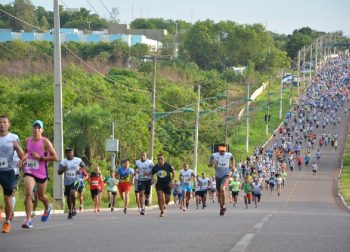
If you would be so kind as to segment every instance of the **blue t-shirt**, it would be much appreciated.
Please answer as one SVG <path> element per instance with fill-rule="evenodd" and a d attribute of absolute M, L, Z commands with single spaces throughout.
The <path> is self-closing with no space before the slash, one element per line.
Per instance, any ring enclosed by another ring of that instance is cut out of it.
<path fill-rule="evenodd" d="M 130 175 L 134 174 L 134 170 L 131 168 L 126 169 L 124 166 L 121 166 L 119 169 L 118 167 L 117 174 L 119 174 L 120 180 L 120 182 L 126 182 L 130 180 Z"/>

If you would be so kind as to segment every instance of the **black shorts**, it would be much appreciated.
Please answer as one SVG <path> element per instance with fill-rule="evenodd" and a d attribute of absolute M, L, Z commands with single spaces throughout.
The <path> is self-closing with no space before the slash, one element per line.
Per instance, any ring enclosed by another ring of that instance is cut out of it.
<path fill-rule="evenodd" d="M 45 183 L 48 179 L 49 178 L 43 178 L 45 179 L 38 178 L 34 176 L 31 174 L 26 173 L 25 172 L 24 177 L 28 176 L 33 177 L 36 183 L 40 183 L 41 184 Z"/>
<path fill-rule="evenodd" d="M 232 191 L 232 196 L 234 197 L 239 195 L 239 191 Z"/>
<path fill-rule="evenodd" d="M 139 191 L 144 191 L 145 195 L 150 195 L 151 188 L 152 182 L 151 180 L 146 180 L 148 181 L 139 181 L 138 183 L 138 187 Z"/>
<path fill-rule="evenodd" d="M 109 191 L 109 190 L 107 191 L 113 195 L 117 195 L 117 192 L 115 191 Z"/>
<path fill-rule="evenodd" d="M 15 180 L 13 186 L 13 190 L 17 190 L 16 191 L 18 190 L 18 186 L 20 177 L 19 175 L 15 175 Z"/>
<path fill-rule="evenodd" d="M 195 196 L 200 196 L 200 191 L 195 191 Z"/>
<path fill-rule="evenodd" d="M 205 197 L 207 194 L 207 190 L 202 190 L 204 191 L 198 191 L 198 196 L 203 197 Z"/>
<path fill-rule="evenodd" d="M 98 196 L 100 192 L 99 189 L 90 189 L 91 195 L 91 196 L 93 199 L 97 196 Z"/>
<path fill-rule="evenodd" d="M 79 191 L 78 190 L 79 186 L 79 182 L 77 181 L 78 182 L 73 182 L 73 183 L 67 186 L 65 186 L 64 194 L 65 196 L 69 196 L 71 190 Z"/>
<path fill-rule="evenodd" d="M 84 190 L 84 186 L 79 185 L 79 187 L 77 191 L 78 191 L 78 193 L 82 194 Z"/>
<path fill-rule="evenodd" d="M 4 195 L 7 196 L 11 196 L 13 191 L 13 186 L 15 182 L 15 174 L 14 170 L 9 170 L 11 171 L 0 171 L 0 184 L 3 188 Z"/>
<path fill-rule="evenodd" d="M 261 194 L 259 193 L 253 193 L 253 197 L 258 199 L 259 202 L 261 198 Z"/>
<path fill-rule="evenodd" d="M 169 185 L 170 184 L 166 184 L 162 183 L 160 184 L 156 184 L 156 191 L 162 191 L 164 194 L 169 195 L 171 194 L 171 189 Z"/>
<path fill-rule="evenodd" d="M 226 181 L 227 181 L 228 175 L 225 176 L 220 178 L 216 177 L 215 180 L 216 178 L 216 190 L 219 191 L 221 186 L 224 185 L 225 185 Z"/>

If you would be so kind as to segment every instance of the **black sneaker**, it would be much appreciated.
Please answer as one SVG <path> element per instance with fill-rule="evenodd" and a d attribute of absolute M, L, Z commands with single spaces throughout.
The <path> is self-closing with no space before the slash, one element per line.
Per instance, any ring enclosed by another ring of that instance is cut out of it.
<path fill-rule="evenodd" d="M 72 213 L 72 216 L 76 216 L 77 214 L 78 213 L 74 210 Z"/>
<path fill-rule="evenodd" d="M 111 209 L 111 212 L 115 211 L 114 210 L 113 206 Z"/>
<path fill-rule="evenodd" d="M 108 206 L 108 208 L 111 208 L 111 203 L 109 203 Z"/>
<path fill-rule="evenodd" d="M 68 214 L 68 219 L 72 219 L 73 218 L 73 214 L 71 213 Z"/>
<path fill-rule="evenodd" d="M 124 208 L 124 214 L 128 213 L 127 212 L 127 208 Z"/>
<path fill-rule="evenodd" d="M 140 215 L 145 215 L 145 210 L 143 209 L 140 211 Z"/>

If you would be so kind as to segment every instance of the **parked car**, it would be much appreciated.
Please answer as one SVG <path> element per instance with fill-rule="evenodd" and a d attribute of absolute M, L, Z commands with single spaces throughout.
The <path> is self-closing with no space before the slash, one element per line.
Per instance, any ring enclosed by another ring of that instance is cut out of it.
<path fill-rule="evenodd" d="M 285 73 L 282 78 L 282 79 L 281 83 L 282 81 L 283 86 L 285 86 L 293 84 L 293 86 L 297 86 L 299 85 L 299 81 L 297 77 L 292 75 L 293 74 L 287 73 Z"/>

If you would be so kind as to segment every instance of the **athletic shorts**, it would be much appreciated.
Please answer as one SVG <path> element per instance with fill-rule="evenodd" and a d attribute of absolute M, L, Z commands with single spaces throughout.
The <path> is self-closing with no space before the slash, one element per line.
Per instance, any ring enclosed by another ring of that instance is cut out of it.
<path fill-rule="evenodd" d="M 44 184 L 48 179 L 49 178 L 43 178 L 45 179 L 38 178 L 34 176 L 31 174 L 26 173 L 25 172 L 24 177 L 28 176 L 33 177 L 36 183 Z"/>
<path fill-rule="evenodd" d="M 211 192 L 213 193 L 216 192 L 216 188 L 211 188 L 210 191 Z"/>
<path fill-rule="evenodd" d="M 170 184 L 165 184 L 161 183 L 163 184 L 156 184 L 156 191 L 162 191 L 164 194 L 169 195 L 171 194 L 171 189 L 169 185 Z"/>
<path fill-rule="evenodd" d="M 75 181 L 77 182 L 74 182 L 71 184 L 64 187 L 65 188 L 64 193 L 65 196 L 69 196 L 70 194 L 70 192 L 71 190 L 78 191 L 79 185 L 79 181 Z"/>
<path fill-rule="evenodd" d="M 82 194 L 84 190 L 84 186 L 82 186 L 80 185 L 77 191 L 81 194 Z"/>
<path fill-rule="evenodd" d="M 151 190 L 152 180 L 147 180 L 145 181 L 139 181 L 138 183 L 138 187 L 139 191 L 143 191 L 145 194 L 146 195 L 150 195 Z"/>
<path fill-rule="evenodd" d="M 260 202 L 261 194 L 262 193 L 254 193 L 254 198 L 257 198 Z"/>
<path fill-rule="evenodd" d="M 202 197 L 206 196 L 207 192 L 207 190 L 202 190 L 204 191 L 198 191 L 198 196 Z"/>
<path fill-rule="evenodd" d="M 4 195 L 7 196 L 11 196 L 13 191 L 13 186 L 15 182 L 15 174 L 14 170 L 9 170 L 11 171 L 0 171 L 0 184 L 3 188 Z"/>
<path fill-rule="evenodd" d="M 129 192 L 130 190 L 130 182 L 126 181 L 128 182 L 123 182 L 118 184 L 118 187 L 117 185 L 120 194 L 124 193 L 125 192 Z"/>
<path fill-rule="evenodd" d="M 250 193 L 246 193 L 245 196 L 250 202 L 252 199 L 252 194 Z"/>
<path fill-rule="evenodd" d="M 17 191 L 18 190 L 18 186 L 20 177 L 19 175 L 15 175 L 15 180 L 13 185 L 13 189 Z"/>
<path fill-rule="evenodd" d="M 189 185 L 185 186 L 184 184 L 182 187 L 181 185 L 181 190 L 184 191 L 188 192 L 192 192 L 192 187 Z"/>
<path fill-rule="evenodd" d="M 239 195 L 239 191 L 232 191 L 232 196 L 234 197 Z"/>
<path fill-rule="evenodd" d="M 99 195 L 99 189 L 90 189 L 92 199 L 93 199 L 97 196 Z"/>
<path fill-rule="evenodd" d="M 108 189 L 108 193 L 109 192 L 113 195 L 117 195 L 117 192 L 115 191 L 109 191 Z"/>
<path fill-rule="evenodd" d="M 200 191 L 195 191 L 195 196 L 201 196 L 200 193 Z"/>
<path fill-rule="evenodd" d="M 227 181 L 228 177 L 228 175 L 225 176 L 220 178 L 215 177 L 217 178 L 215 178 L 216 180 L 216 190 L 220 190 L 220 187 L 225 185 Z"/>

